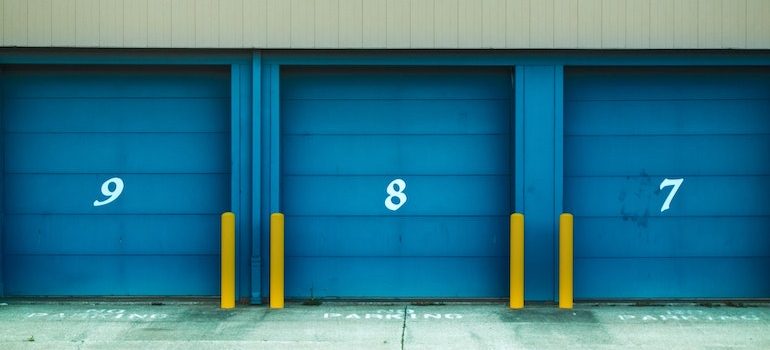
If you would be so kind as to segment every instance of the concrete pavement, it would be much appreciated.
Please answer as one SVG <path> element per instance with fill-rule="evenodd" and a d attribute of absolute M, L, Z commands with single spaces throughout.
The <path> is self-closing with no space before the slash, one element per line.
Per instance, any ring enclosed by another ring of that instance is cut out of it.
<path fill-rule="evenodd" d="M 716 304 L 619 305 L 605 304 L 577 304 L 574 310 L 561 310 L 551 305 L 529 305 L 524 310 L 511 311 L 503 303 L 450 303 L 446 304 L 378 303 L 324 303 L 315 307 L 290 302 L 284 310 L 271 310 L 263 306 L 240 305 L 234 310 L 219 310 L 214 302 L 178 302 L 153 305 L 149 302 L 85 302 L 25 301 L 0 299 L 0 349 L 368 349 L 667 349 L 770 349 L 770 304 L 732 305 Z"/>

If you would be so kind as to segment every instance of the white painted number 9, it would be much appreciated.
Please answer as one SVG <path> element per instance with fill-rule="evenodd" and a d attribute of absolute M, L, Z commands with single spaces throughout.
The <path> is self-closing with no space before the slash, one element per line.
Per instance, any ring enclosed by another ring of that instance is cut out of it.
<path fill-rule="evenodd" d="M 387 186 L 386 191 L 388 195 L 384 203 L 386 208 L 393 211 L 397 210 L 406 203 L 407 197 L 404 192 L 406 185 L 405 181 L 401 179 L 395 179 Z M 398 202 L 394 202 L 394 198 L 396 198 Z"/>
<path fill-rule="evenodd" d="M 114 177 L 104 182 L 101 187 L 101 191 L 103 195 L 109 197 L 102 201 L 96 200 L 93 202 L 93 206 L 102 206 L 110 203 L 116 200 L 121 194 L 124 188 L 124 184 L 123 180 L 117 177 Z M 114 184 L 114 189 L 110 189 L 110 184 Z"/>

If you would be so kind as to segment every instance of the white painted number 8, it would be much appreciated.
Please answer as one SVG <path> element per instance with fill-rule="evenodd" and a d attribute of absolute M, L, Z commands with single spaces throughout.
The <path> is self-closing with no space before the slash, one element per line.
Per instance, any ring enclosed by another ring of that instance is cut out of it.
<path fill-rule="evenodd" d="M 124 184 L 123 180 L 117 177 L 114 177 L 104 182 L 101 187 L 101 191 L 103 195 L 109 197 L 102 201 L 96 200 L 93 202 L 93 206 L 100 206 L 108 204 L 112 202 L 118 198 L 121 194 L 124 188 Z M 114 183 L 114 189 L 110 191 L 110 185 Z"/>
<path fill-rule="evenodd" d="M 405 181 L 401 179 L 395 179 L 387 186 L 386 191 L 389 196 L 385 200 L 385 207 L 390 210 L 395 211 L 399 209 L 402 205 L 406 203 L 407 197 L 404 192 L 406 185 Z M 398 204 L 393 201 L 394 197 L 398 199 Z M 396 186 L 398 187 L 396 190 Z"/>

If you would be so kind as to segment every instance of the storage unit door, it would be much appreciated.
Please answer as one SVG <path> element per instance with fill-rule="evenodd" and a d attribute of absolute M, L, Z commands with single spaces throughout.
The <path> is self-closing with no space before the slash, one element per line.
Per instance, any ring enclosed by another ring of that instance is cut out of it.
<path fill-rule="evenodd" d="M 286 215 L 286 297 L 394 298 L 405 297 L 468 298 L 501 297 L 507 294 L 508 219 L 511 197 L 510 147 L 511 71 L 502 69 L 374 68 L 304 69 L 282 70 L 281 135 L 282 153 L 281 206 Z"/>
<path fill-rule="evenodd" d="M 3 222 L 5 295 L 216 295 L 219 291 L 219 214 L 229 207 L 229 73 L 225 70 L 207 69 L 77 67 L 29 67 L 6 68 L 3 78 Z"/>
<path fill-rule="evenodd" d="M 565 142 L 565 210 L 575 213 L 575 297 L 580 299 L 643 298 L 770 298 L 770 280 L 766 277 L 770 264 L 770 83 L 770 70 L 763 68 L 723 68 L 633 68 L 568 70 L 566 85 Z"/>

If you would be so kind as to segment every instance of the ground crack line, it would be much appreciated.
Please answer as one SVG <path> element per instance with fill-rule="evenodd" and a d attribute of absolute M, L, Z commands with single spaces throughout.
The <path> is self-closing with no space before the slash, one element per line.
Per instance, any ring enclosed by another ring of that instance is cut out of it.
<path fill-rule="evenodd" d="M 404 349 L 405 332 L 406 326 L 407 314 L 407 310 L 408 306 L 405 306 L 404 309 L 404 316 L 402 325 L 401 344 L 401 350 L 405 350 Z"/>

